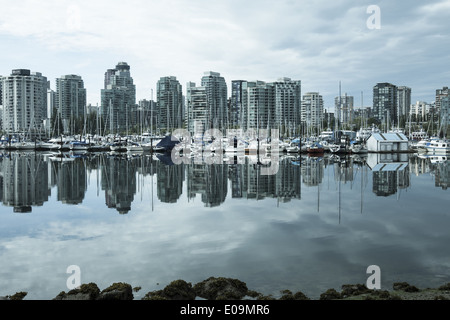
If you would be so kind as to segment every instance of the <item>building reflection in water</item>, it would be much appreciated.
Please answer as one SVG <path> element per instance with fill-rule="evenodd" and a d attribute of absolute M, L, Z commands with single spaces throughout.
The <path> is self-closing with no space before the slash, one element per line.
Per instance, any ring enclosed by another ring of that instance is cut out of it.
<path fill-rule="evenodd" d="M 2 157 L 1 166 L 2 188 L 2 201 L 5 206 L 13 207 L 15 212 L 31 212 L 33 206 L 43 206 L 44 202 L 48 201 L 50 195 L 50 191 L 48 181 L 48 167 L 42 156 L 34 153 L 12 153 Z"/>
<path fill-rule="evenodd" d="M 171 159 L 170 155 L 161 154 L 156 156 L 159 161 L 156 162 L 157 190 L 157 196 L 160 201 L 166 203 L 176 203 L 180 198 L 182 194 L 184 178 L 184 164 L 174 165 Z"/>
<path fill-rule="evenodd" d="M 65 204 L 76 205 L 80 204 L 83 202 L 87 188 L 87 172 L 86 164 L 87 160 L 83 158 L 72 158 L 74 161 L 59 161 L 51 160 L 51 173 L 52 171 L 57 187 L 57 200 Z"/>
<path fill-rule="evenodd" d="M 97 196 L 104 194 L 106 206 L 122 214 L 130 213 L 137 193 L 141 194 L 145 184 L 149 184 L 146 177 L 152 176 L 152 198 L 153 196 L 153 179 L 156 179 L 156 194 L 159 201 L 166 203 L 175 203 L 180 200 L 184 191 L 189 201 L 199 196 L 205 207 L 216 207 L 222 205 L 228 198 L 261 200 L 267 198 L 277 199 L 277 203 L 285 203 L 294 200 L 301 200 L 302 187 L 319 189 L 324 182 L 325 174 L 334 174 L 334 180 L 340 184 L 353 183 L 362 167 L 372 171 L 372 191 L 376 196 L 385 197 L 394 195 L 411 185 L 411 175 L 430 174 L 434 176 L 435 186 L 447 190 L 450 180 L 450 165 L 447 157 L 418 157 L 405 154 L 369 154 L 363 157 L 355 156 L 338 157 L 334 156 L 317 157 L 301 156 L 303 157 L 283 156 L 279 158 L 279 171 L 274 175 L 261 175 L 262 166 L 244 156 L 239 162 L 235 158 L 223 163 L 201 163 L 173 164 L 169 155 L 146 155 L 134 156 L 127 154 L 112 155 L 108 153 L 77 157 L 70 155 L 61 157 L 36 153 L 5 153 L 0 159 L 0 198 L 4 206 L 13 207 L 15 212 L 30 212 L 33 206 L 41 206 L 50 198 L 52 190 L 56 189 L 58 202 L 70 205 L 77 205 L 82 203 L 92 179 L 97 183 Z"/>
<path fill-rule="evenodd" d="M 121 214 L 125 214 L 129 212 L 136 192 L 136 180 L 137 162 L 135 158 L 130 159 L 120 156 L 109 156 L 105 157 L 101 157 L 101 186 L 105 193 L 105 201 L 108 208 L 114 208 Z"/>
<path fill-rule="evenodd" d="M 425 167 L 429 168 L 431 174 L 434 176 L 435 186 L 444 190 L 448 188 L 450 181 L 450 160 L 449 155 L 420 155 L 417 157 L 417 161 L 421 161 Z"/>
<path fill-rule="evenodd" d="M 393 195 L 397 193 L 399 189 L 407 189 L 410 185 L 410 173 L 408 167 L 409 165 L 408 154 L 402 153 L 387 154 L 369 153 L 367 159 L 367 164 L 373 172 L 373 192 L 378 196 L 384 196 L 384 197 Z"/>

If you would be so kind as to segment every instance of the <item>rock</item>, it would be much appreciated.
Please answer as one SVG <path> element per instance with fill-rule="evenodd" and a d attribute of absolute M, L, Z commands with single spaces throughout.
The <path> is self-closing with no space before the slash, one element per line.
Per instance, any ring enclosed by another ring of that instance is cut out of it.
<path fill-rule="evenodd" d="M 439 287 L 438 290 L 445 291 L 450 291 L 450 283 L 446 283 L 448 284 L 445 284 Z"/>
<path fill-rule="evenodd" d="M 149 292 L 144 296 L 143 300 L 193 300 L 196 298 L 196 294 L 192 286 L 192 284 L 187 282 L 183 280 L 174 280 L 162 290 L 160 290 Z"/>
<path fill-rule="evenodd" d="M 98 300 L 133 300 L 134 298 L 132 291 L 132 288 L 130 284 L 119 282 L 120 283 L 115 283 L 101 292 L 98 298 Z"/>
<path fill-rule="evenodd" d="M 366 286 L 367 285 L 359 284 L 353 284 L 355 285 L 349 284 L 344 284 L 346 285 L 342 285 L 341 297 L 344 298 L 352 296 L 355 296 L 367 293 L 369 293 L 373 290 L 368 289 Z"/>
<path fill-rule="evenodd" d="M 183 280 L 175 280 L 168 285 L 162 290 L 163 296 L 164 297 L 166 297 L 171 300 L 194 300 L 196 296 L 196 295 L 191 283 L 189 283 Z"/>
<path fill-rule="evenodd" d="M 53 300 L 95 300 L 98 298 L 100 291 L 99 287 L 94 283 L 90 283 L 88 284 L 82 284 L 79 288 L 71 290 L 67 293 L 63 291 L 58 294 Z"/>
<path fill-rule="evenodd" d="M 387 300 L 391 299 L 391 294 L 386 290 L 373 290 L 371 293 L 372 296 L 377 298 L 380 299 Z"/>
<path fill-rule="evenodd" d="M 18 292 L 13 295 L 9 297 L 9 300 L 23 300 L 24 298 L 27 294 L 27 292 Z"/>
<path fill-rule="evenodd" d="M 342 298 L 341 294 L 334 289 L 332 288 L 333 289 L 329 289 L 325 292 L 320 295 L 320 300 L 331 300 L 342 299 Z"/>
<path fill-rule="evenodd" d="M 283 294 L 280 298 L 279 300 L 310 300 L 305 294 L 299 291 L 294 294 L 289 290 L 285 290 L 281 292 Z"/>
<path fill-rule="evenodd" d="M 243 282 L 237 279 L 227 278 L 221 277 L 217 278 L 211 277 L 195 285 L 194 288 L 196 295 L 205 299 L 210 300 L 239 300 L 246 296 L 248 291 L 247 285 Z"/>
<path fill-rule="evenodd" d="M 419 292 L 419 289 L 416 287 L 411 285 L 406 282 L 398 282 L 393 284 L 393 289 L 396 291 L 414 292 Z"/>

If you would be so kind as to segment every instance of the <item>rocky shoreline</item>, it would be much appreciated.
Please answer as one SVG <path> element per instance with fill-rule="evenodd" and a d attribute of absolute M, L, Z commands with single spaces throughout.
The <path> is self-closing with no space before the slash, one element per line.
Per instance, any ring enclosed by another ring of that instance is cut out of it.
<path fill-rule="evenodd" d="M 140 300 L 450 300 L 450 282 L 437 288 L 420 289 L 406 282 L 395 282 L 391 291 L 368 289 L 364 284 L 346 284 L 341 286 L 341 292 L 332 288 L 321 294 L 319 299 L 311 299 L 300 291 L 296 292 L 286 290 L 280 291 L 280 297 L 276 298 L 271 295 L 266 295 L 249 289 L 245 283 L 237 279 L 218 277 L 211 277 L 194 285 L 183 280 L 177 280 L 173 281 L 163 289 L 149 292 Z M 135 300 L 133 292 L 141 291 L 140 287 L 133 288 L 130 284 L 118 282 L 101 291 L 95 283 L 83 284 L 78 288 L 66 292 L 62 291 L 51 300 Z M 0 300 L 22 300 L 26 298 L 27 292 L 18 292 L 10 296 L 0 297 Z"/>

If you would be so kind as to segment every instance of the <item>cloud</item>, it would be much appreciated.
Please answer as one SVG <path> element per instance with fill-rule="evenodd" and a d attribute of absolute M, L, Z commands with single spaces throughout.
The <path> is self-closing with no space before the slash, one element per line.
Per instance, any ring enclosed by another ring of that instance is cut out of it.
<path fill-rule="evenodd" d="M 229 83 L 234 79 L 273 81 L 282 76 L 302 80 L 303 92 L 318 91 L 324 95 L 327 108 L 333 105 L 333 98 L 337 93 L 338 81 L 342 81 L 346 91 L 357 96 L 363 90 L 368 96 L 364 101 L 371 101 L 371 89 L 377 82 L 386 81 L 413 87 L 413 91 L 422 94 L 416 99 L 430 101 L 436 88 L 444 86 L 449 73 L 441 68 L 449 54 L 447 50 L 449 23 L 442 13 L 450 10 L 449 1 L 409 2 L 407 6 L 398 2 L 378 1 L 381 12 L 381 30 L 369 30 L 366 26 L 368 2 L 342 0 L 333 2 L 279 1 L 247 1 L 244 5 L 237 0 L 208 2 L 204 0 L 184 1 L 179 0 L 159 1 L 51 1 L 41 2 L 30 0 L 18 2 L 3 2 L 0 17 L 0 37 L 9 39 L 24 50 L 30 41 L 36 45 L 36 49 L 21 53 L 23 64 L 34 59 L 41 72 L 49 74 L 49 79 L 70 73 L 77 73 L 84 76 L 90 103 L 98 103 L 104 72 L 121 60 L 130 63 L 137 88 L 138 99 L 148 98 L 159 77 L 170 75 L 177 76 L 183 86 L 189 81 L 199 82 L 204 71 L 219 71 Z M 17 67 L 2 62 L 0 74 Z"/>

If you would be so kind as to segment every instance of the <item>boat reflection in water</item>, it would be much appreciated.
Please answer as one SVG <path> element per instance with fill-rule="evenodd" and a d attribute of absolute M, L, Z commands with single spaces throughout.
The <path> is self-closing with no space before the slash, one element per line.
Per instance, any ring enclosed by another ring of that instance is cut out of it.
<path fill-rule="evenodd" d="M 156 196 L 159 201 L 166 203 L 175 203 L 181 199 L 184 191 L 189 201 L 199 196 L 205 207 L 218 207 L 229 198 L 234 199 L 242 198 L 260 200 L 266 198 L 273 198 L 283 202 L 301 199 L 302 188 L 315 187 L 322 184 L 326 173 L 333 174 L 333 179 L 342 183 L 352 183 L 356 178 L 357 172 L 368 167 L 372 174 L 372 190 L 375 195 L 385 197 L 397 194 L 399 190 L 410 187 L 411 162 L 416 169 L 419 162 L 435 177 L 437 187 L 447 188 L 449 178 L 449 159 L 445 156 L 411 156 L 407 154 L 379 154 L 357 155 L 340 157 L 336 155 L 324 156 L 305 155 L 301 156 L 280 156 L 278 170 L 275 175 L 261 175 L 262 166 L 251 156 L 225 158 L 226 162 L 211 161 L 207 163 L 192 159 L 192 163 L 174 164 L 169 154 L 147 154 L 103 153 L 93 154 L 73 153 L 57 154 L 13 152 L 2 155 L 0 171 L 3 205 L 14 207 L 15 212 L 30 212 L 32 207 L 43 206 L 49 199 L 55 186 L 57 201 L 70 205 L 82 204 L 88 189 L 87 181 L 93 177 L 98 179 L 97 187 L 103 191 L 107 208 L 115 208 L 121 215 L 130 212 L 134 200 L 145 177 L 153 175 L 156 183 Z M 332 171 L 325 171 L 329 166 Z"/>

